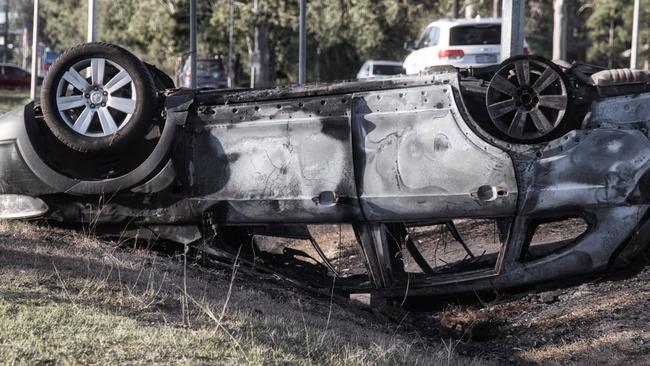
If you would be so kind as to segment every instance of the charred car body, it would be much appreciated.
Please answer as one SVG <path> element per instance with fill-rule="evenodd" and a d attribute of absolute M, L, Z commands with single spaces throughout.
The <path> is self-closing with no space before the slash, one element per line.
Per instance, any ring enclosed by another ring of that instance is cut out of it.
<path fill-rule="evenodd" d="M 40 104 L 30 104 L 4 115 L 0 121 L 0 199 L 4 217 L 43 216 L 46 220 L 74 225 L 91 223 L 101 232 L 144 237 L 147 233 L 185 244 L 207 243 L 217 255 L 230 252 L 227 246 L 242 245 L 257 254 L 256 234 L 310 240 L 321 256 L 322 271 L 312 285 L 331 284 L 327 276 L 339 276 L 309 232 L 308 223 L 351 223 L 361 248 L 367 276 L 349 276 L 336 283 L 343 292 L 375 290 L 387 296 L 434 295 L 512 287 L 605 270 L 616 261 L 626 261 L 646 245 L 649 233 L 648 220 L 650 151 L 648 78 L 641 71 L 603 70 L 590 65 L 555 63 L 533 56 L 513 57 L 499 65 L 474 69 L 435 67 L 420 75 L 258 90 L 222 91 L 207 89 L 176 89 L 164 75 L 118 47 L 94 43 L 71 49 L 56 62 L 45 82 Z M 409 233 L 409 227 L 444 224 L 466 253 L 456 262 L 433 267 Z M 494 254 L 473 253 L 453 225 L 461 219 L 490 219 L 498 230 L 500 246 Z M 585 231 L 575 238 L 532 246 L 531 240 L 540 224 L 576 217 L 586 223 Z M 406 271 L 402 260 L 408 256 L 418 265 L 418 273 Z"/>

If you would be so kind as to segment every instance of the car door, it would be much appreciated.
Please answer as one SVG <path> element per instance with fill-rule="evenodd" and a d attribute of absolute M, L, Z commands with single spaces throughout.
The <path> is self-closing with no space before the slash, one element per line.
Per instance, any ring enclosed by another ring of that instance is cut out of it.
<path fill-rule="evenodd" d="M 435 85 L 355 94 L 352 113 L 355 171 L 359 199 L 364 217 L 370 221 L 396 222 L 508 216 L 515 214 L 517 188 L 513 164 L 508 154 L 482 140 L 471 131 L 463 120 L 454 100 L 453 83 L 454 73 L 443 77 L 449 84 Z"/>
<path fill-rule="evenodd" d="M 189 184 L 192 188 L 191 194 L 198 207 L 220 207 L 220 219 L 227 223 L 310 222 L 353 222 L 362 220 L 354 178 L 352 144 L 349 112 L 351 95 L 334 94 L 329 96 L 279 99 L 264 102 L 263 89 L 254 102 L 213 106 L 210 113 L 202 113 L 191 119 L 197 125 L 190 125 L 190 130 L 194 131 L 188 168 Z"/>

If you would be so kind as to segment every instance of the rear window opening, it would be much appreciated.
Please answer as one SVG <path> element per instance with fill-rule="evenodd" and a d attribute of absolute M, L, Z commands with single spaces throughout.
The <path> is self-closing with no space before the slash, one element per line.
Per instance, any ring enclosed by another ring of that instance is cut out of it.
<path fill-rule="evenodd" d="M 402 66 L 392 65 L 374 65 L 373 68 L 373 74 L 376 75 L 397 75 L 402 73 Z"/>
<path fill-rule="evenodd" d="M 334 268 L 338 275 L 343 278 L 358 275 L 363 275 L 367 273 L 361 249 L 357 242 L 352 225 L 348 224 L 317 224 L 308 225 L 308 229 L 325 256 L 330 265 Z M 295 260 L 304 262 L 308 265 L 314 265 L 320 267 L 325 273 L 327 265 L 310 241 L 305 239 L 285 238 L 277 236 L 254 235 L 254 241 L 258 249 L 266 253 L 279 257 L 284 256 L 288 260 L 283 264 L 288 265 L 291 257 Z"/>
<path fill-rule="evenodd" d="M 561 219 L 533 224 L 532 235 L 528 244 L 524 249 L 520 258 L 524 261 L 534 260 L 556 252 L 567 247 L 576 242 L 576 240 L 586 233 L 589 227 L 588 223 L 583 218 L 577 217 Z"/>
<path fill-rule="evenodd" d="M 471 25 L 455 26 L 450 29 L 450 46 L 488 45 L 496 45 L 500 44 L 501 36 L 501 26 L 497 24 L 495 25 Z"/>
<path fill-rule="evenodd" d="M 454 221 L 454 225 L 463 242 L 459 242 L 454 236 L 446 224 L 419 226 L 411 226 L 407 228 L 408 233 L 418 250 L 435 274 L 446 274 L 477 270 L 485 270 L 494 269 L 497 261 L 498 255 L 503 245 L 502 238 L 497 225 L 497 220 L 489 219 L 460 219 Z M 403 250 L 402 255 L 406 273 L 425 273 L 408 251 Z"/>

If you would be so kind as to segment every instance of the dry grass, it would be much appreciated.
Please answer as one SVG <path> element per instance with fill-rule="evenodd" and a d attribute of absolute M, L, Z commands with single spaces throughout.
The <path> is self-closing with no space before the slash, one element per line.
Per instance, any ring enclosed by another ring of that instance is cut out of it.
<path fill-rule="evenodd" d="M 178 259 L 174 260 L 141 250 L 127 250 L 91 237 L 27 223 L 0 222 L 0 359 L 9 364 L 247 364 L 346 365 L 404 364 L 413 365 L 451 364 L 456 365 L 481 365 L 481 361 L 457 356 L 451 343 L 435 342 L 431 344 L 415 335 L 403 333 L 396 323 L 345 300 L 314 299 L 301 292 L 276 283 L 245 282 L 237 276 L 237 271 L 210 271 Z"/>

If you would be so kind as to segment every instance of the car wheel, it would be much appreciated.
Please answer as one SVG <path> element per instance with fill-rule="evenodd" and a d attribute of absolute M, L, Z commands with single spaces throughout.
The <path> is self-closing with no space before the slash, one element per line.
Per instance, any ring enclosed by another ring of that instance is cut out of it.
<path fill-rule="evenodd" d="M 82 152 L 109 152 L 123 149 L 147 132 L 157 110 L 157 95 L 152 77 L 144 64 L 130 52 L 118 46 L 102 43 L 89 43 L 74 47 L 63 53 L 51 67 L 44 81 L 41 94 L 41 101 L 44 118 L 48 127 L 62 143 L 75 150 Z"/>
<path fill-rule="evenodd" d="M 537 56 L 515 56 L 504 61 L 489 83 L 486 95 L 486 103 L 488 114 L 495 127 L 510 140 L 521 142 L 534 142 L 543 140 L 560 130 L 569 105 L 569 93 L 568 84 L 562 71 L 550 61 Z"/>

